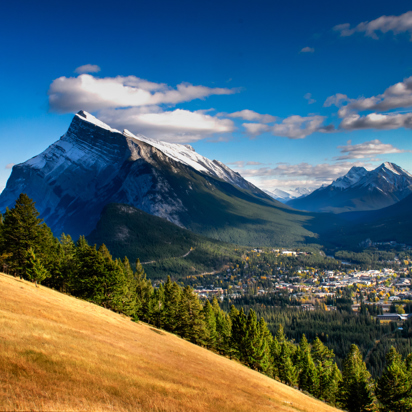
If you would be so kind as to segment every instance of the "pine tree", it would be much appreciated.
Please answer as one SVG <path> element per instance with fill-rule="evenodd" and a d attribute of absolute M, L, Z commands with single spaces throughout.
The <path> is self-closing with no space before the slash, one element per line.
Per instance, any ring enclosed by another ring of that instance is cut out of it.
<path fill-rule="evenodd" d="M 45 242 L 45 235 L 49 236 L 51 232 L 39 217 L 39 213 L 35 207 L 35 203 L 25 194 L 21 194 L 17 200 L 14 208 L 6 210 L 2 225 L 2 232 L 0 249 L 1 253 L 11 254 L 7 262 L 12 271 L 23 277 L 25 274 L 30 257 L 27 253 L 31 247 L 35 253 L 41 257 L 42 251 L 42 247 Z"/>
<path fill-rule="evenodd" d="M 57 250 L 56 257 L 56 265 L 51 278 L 48 282 L 48 285 L 62 292 L 71 293 L 72 289 L 72 284 L 77 275 L 78 267 L 78 263 L 75 257 L 75 245 L 70 235 L 62 234 Z"/>
<path fill-rule="evenodd" d="M 273 378 L 279 378 L 280 375 L 281 357 L 280 357 L 282 345 L 286 340 L 283 329 L 282 325 L 279 325 L 277 332 L 270 345 L 271 359 L 273 363 L 272 368 Z"/>
<path fill-rule="evenodd" d="M 317 372 L 317 390 L 314 395 L 318 398 L 323 400 L 328 401 L 336 395 L 333 391 L 334 386 L 335 387 L 333 378 L 332 374 L 333 368 L 334 355 L 333 351 L 329 349 L 322 343 L 318 337 L 317 337 L 313 343 L 311 352 L 313 360 L 316 366 Z"/>
<path fill-rule="evenodd" d="M 379 400 L 383 404 L 382 411 L 385 412 L 402 412 L 412 410 L 412 387 L 411 374 L 408 372 L 406 364 L 402 359 L 401 355 L 396 350 L 396 349 L 392 346 L 386 356 L 386 367 L 380 379 L 378 380 L 376 393 Z"/>
<path fill-rule="evenodd" d="M 172 282 L 169 275 L 164 286 L 164 304 L 165 328 L 171 332 L 175 332 L 178 328 L 179 318 L 178 316 L 181 297 L 180 294 L 181 291 L 179 287 L 176 282 Z"/>
<path fill-rule="evenodd" d="M 206 347 L 210 349 L 214 349 L 216 345 L 217 338 L 216 323 L 216 317 L 215 312 L 209 300 L 207 300 L 203 308 L 202 313 L 206 326 L 206 337 L 205 344 L 206 342 Z"/>
<path fill-rule="evenodd" d="M 280 357 L 280 361 L 278 366 L 279 376 L 280 380 L 284 383 L 288 385 L 292 386 L 296 385 L 297 381 L 297 374 L 295 366 L 293 364 L 291 357 L 291 351 L 289 343 L 285 341 L 281 344 Z"/>
<path fill-rule="evenodd" d="M 152 284 L 147 278 L 139 259 L 137 259 L 134 275 L 136 292 L 136 318 L 144 320 L 149 323 L 152 323 L 160 328 L 164 328 L 164 289 L 162 284 L 157 290 L 158 293 L 154 293 Z"/>
<path fill-rule="evenodd" d="M 27 256 L 26 273 L 27 277 L 34 282 L 39 284 L 49 276 L 50 276 L 48 272 L 44 267 L 41 262 L 39 258 L 37 258 L 32 248 L 27 251 Z"/>
<path fill-rule="evenodd" d="M 230 315 L 224 312 L 219 306 L 219 304 L 216 298 L 213 298 L 212 305 L 215 313 L 216 325 L 216 348 L 220 353 L 228 356 L 232 356 L 231 343 L 231 320 Z"/>
<path fill-rule="evenodd" d="M 334 363 L 332 368 L 331 377 L 331 383 L 329 387 L 329 395 L 327 399 L 327 402 L 333 405 L 337 405 L 338 402 L 339 386 L 342 380 L 342 374 L 338 367 L 336 363 Z"/>
<path fill-rule="evenodd" d="M 165 300 L 164 291 L 164 286 L 161 284 L 158 288 L 154 289 L 147 301 L 147 304 L 143 305 L 143 310 L 140 312 L 142 319 L 152 324 L 158 328 L 162 328 L 166 329 L 165 324 L 165 317 L 164 304 Z"/>
<path fill-rule="evenodd" d="M 243 362 L 243 350 L 244 342 L 247 336 L 246 327 L 246 317 L 243 308 L 239 311 L 232 305 L 230 315 L 232 325 L 231 338 L 231 345 L 233 352 L 234 357 Z"/>
<path fill-rule="evenodd" d="M 202 315 L 202 306 L 198 298 L 194 293 L 192 288 L 190 286 L 186 286 L 183 290 L 179 304 L 178 315 L 177 317 L 179 321 L 176 331 L 179 335 L 193 343 L 204 346 L 206 338 L 206 325 Z"/>
<path fill-rule="evenodd" d="M 356 345 L 352 344 L 349 352 L 343 364 L 342 381 L 339 386 L 339 391 L 338 400 L 340 405 L 346 410 L 350 412 L 368 412 L 376 410 L 376 406 L 373 391 L 373 382 L 364 362 L 363 362 L 361 353 Z"/>
<path fill-rule="evenodd" d="M 260 349 L 259 347 L 260 367 L 261 371 L 270 376 L 274 375 L 272 370 L 273 360 L 271 354 L 271 346 L 273 338 L 269 330 L 265 321 L 262 316 L 259 321 L 258 325 L 258 329 L 260 337 Z"/>
<path fill-rule="evenodd" d="M 270 334 L 263 319 L 261 319 L 258 323 L 256 314 L 251 308 L 245 323 L 244 334 L 241 339 L 238 339 L 238 352 L 240 361 L 242 362 L 251 368 L 266 373 L 268 373 L 271 366 L 270 351 L 270 340 L 269 338 Z"/>
<path fill-rule="evenodd" d="M 301 390 L 315 395 L 318 391 L 318 384 L 319 386 L 318 376 L 316 367 L 311 355 L 310 347 L 305 335 L 303 335 L 300 341 L 299 346 L 297 353 L 297 360 L 296 364 L 298 371 L 298 385 Z"/>

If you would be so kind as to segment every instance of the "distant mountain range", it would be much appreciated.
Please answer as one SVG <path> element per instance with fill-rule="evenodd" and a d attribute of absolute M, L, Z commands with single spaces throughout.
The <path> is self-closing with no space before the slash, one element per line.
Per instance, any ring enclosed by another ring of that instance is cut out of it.
<path fill-rule="evenodd" d="M 0 196 L 0 212 L 12 206 L 21 192 L 34 199 L 41 216 L 57 236 L 63 232 L 76 238 L 80 235 L 88 235 L 95 229 L 105 206 L 112 203 L 129 205 L 155 216 L 161 217 L 181 227 L 218 240 L 246 245 L 288 245 L 316 238 L 317 222 L 323 220 L 304 212 L 297 212 L 277 201 L 244 179 L 219 161 L 212 161 L 198 154 L 189 146 L 156 141 L 140 135 L 134 135 L 126 130 L 121 132 L 103 123 L 88 113 L 81 111 L 73 119 L 68 130 L 61 138 L 42 153 L 23 163 L 14 166 L 6 187 Z"/>
<path fill-rule="evenodd" d="M 265 192 L 275 199 L 283 203 L 286 203 L 291 200 L 294 199 L 309 195 L 314 190 L 312 189 L 304 188 L 300 187 L 296 187 L 298 188 L 285 190 L 275 188 L 275 189 Z"/>
<path fill-rule="evenodd" d="M 306 196 L 288 201 L 287 204 L 293 208 L 315 212 L 326 212 L 339 213 L 353 211 L 359 211 L 376 210 L 390 206 L 405 198 L 412 193 L 412 175 L 400 167 L 392 163 L 386 162 L 370 172 L 362 167 L 352 167 L 347 174 L 339 178 L 329 185 L 318 189 Z"/>

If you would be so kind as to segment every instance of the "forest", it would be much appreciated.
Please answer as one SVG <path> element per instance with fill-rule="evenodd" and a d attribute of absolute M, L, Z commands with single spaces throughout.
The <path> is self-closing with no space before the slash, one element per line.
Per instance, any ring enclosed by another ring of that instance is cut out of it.
<path fill-rule="evenodd" d="M 33 201 L 22 193 L 17 200 L 14 208 L 8 209 L 0 219 L 0 265 L 6 273 L 44 285 L 126 315 L 135 321 L 142 321 L 176 334 L 184 339 L 242 363 L 251 368 L 324 401 L 352 412 L 375 411 L 406 411 L 412 409 L 412 353 L 403 356 L 394 346 L 385 346 L 385 364 L 380 374 L 374 379 L 366 366 L 362 351 L 351 339 L 356 340 L 356 334 L 345 336 L 344 351 L 338 365 L 334 350 L 328 347 L 316 333 L 317 324 L 313 327 L 302 317 L 284 315 L 280 312 L 273 316 L 267 311 L 245 306 L 239 309 L 232 305 L 228 311 L 224 311 L 216 300 L 201 302 L 190 286 L 182 287 L 170 279 L 155 288 L 145 274 L 138 259 L 134 269 L 126 257 L 113 259 L 106 245 L 90 246 L 83 236 L 75 242 L 68 236 L 62 235 L 60 239 L 55 238 L 47 226 L 40 218 Z M 345 314 L 339 313 L 334 320 L 333 327 L 338 329 L 346 323 Z M 291 330 L 288 318 L 295 328 L 295 335 L 285 331 L 284 326 Z M 359 331 L 369 323 L 366 317 L 360 324 Z M 404 331 L 407 336 L 412 330 L 408 324 Z M 319 325 L 328 321 L 319 316 Z"/>

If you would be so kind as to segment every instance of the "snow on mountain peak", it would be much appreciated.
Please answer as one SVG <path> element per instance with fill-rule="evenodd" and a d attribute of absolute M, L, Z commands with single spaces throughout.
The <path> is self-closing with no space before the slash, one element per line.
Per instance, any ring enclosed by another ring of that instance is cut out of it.
<path fill-rule="evenodd" d="M 170 158 L 176 161 L 192 168 L 198 171 L 224 180 L 241 188 L 246 188 L 256 190 L 256 187 L 244 179 L 237 173 L 233 171 L 221 162 L 214 160 L 212 161 L 196 152 L 192 146 L 166 142 L 152 139 L 140 134 L 134 134 L 126 129 L 121 132 L 102 122 L 92 115 L 84 111 L 80 111 L 76 115 L 78 119 L 91 123 L 99 127 L 115 133 L 119 133 L 128 138 L 134 139 L 145 143 L 157 149 Z"/>
<path fill-rule="evenodd" d="M 377 169 L 379 170 L 383 170 L 385 169 L 388 171 L 392 172 L 393 174 L 400 175 L 406 175 L 410 177 L 412 177 L 412 174 L 411 174 L 397 165 L 393 163 L 389 162 L 384 162 L 384 163 L 380 165 Z"/>
<path fill-rule="evenodd" d="M 332 187 L 342 189 L 346 189 L 351 186 L 352 186 L 362 179 L 368 172 L 367 171 L 364 167 L 357 167 L 355 166 L 350 169 L 346 175 L 340 177 L 334 181 L 331 185 Z"/>
<path fill-rule="evenodd" d="M 81 119 L 81 120 L 86 121 L 99 127 L 110 131 L 120 133 L 120 131 L 116 129 L 111 128 L 110 126 L 96 118 L 96 117 L 85 111 L 81 110 L 75 115 Z"/>

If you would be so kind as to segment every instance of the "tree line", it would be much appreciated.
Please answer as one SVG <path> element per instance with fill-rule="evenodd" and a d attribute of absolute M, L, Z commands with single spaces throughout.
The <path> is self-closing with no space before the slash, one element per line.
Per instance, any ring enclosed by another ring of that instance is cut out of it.
<path fill-rule="evenodd" d="M 246 312 L 233 306 L 226 313 L 216 300 L 201 302 L 190 286 L 182 287 L 168 277 L 166 282 L 155 288 L 145 274 L 139 260 L 134 270 L 127 258 L 114 260 L 106 246 L 90 246 L 83 236 L 75 242 L 68 236 L 63 235 L 60 239 L 55 238 L 47 226 L 40 218 L 33 201 L 23 194 L 17 200 L 14 208 L 8 209 L 0 219 L 0 265 L 10 274 L 34 281 L 132 317 L 135 321 L 140 320 L 173 333 L 191 342 L 238 361 L 251 368 L 327 402 L 352 412 L 375 411 L 406 411 L 412 409 L 412 353 L 404 359 L 393 347 L 387 352 L 385 369 L 381 377 L 374 381 L 367 369 L 358 347 L 353 344 L 344 360 L 341 371 L 337 366 L 334 353 L 317 336 L 310 344 L 303 334 L 298 344 L 286 338 L 281 324 L 273 336 L 263 317 L 259 317 L 253 309 Z"/>

